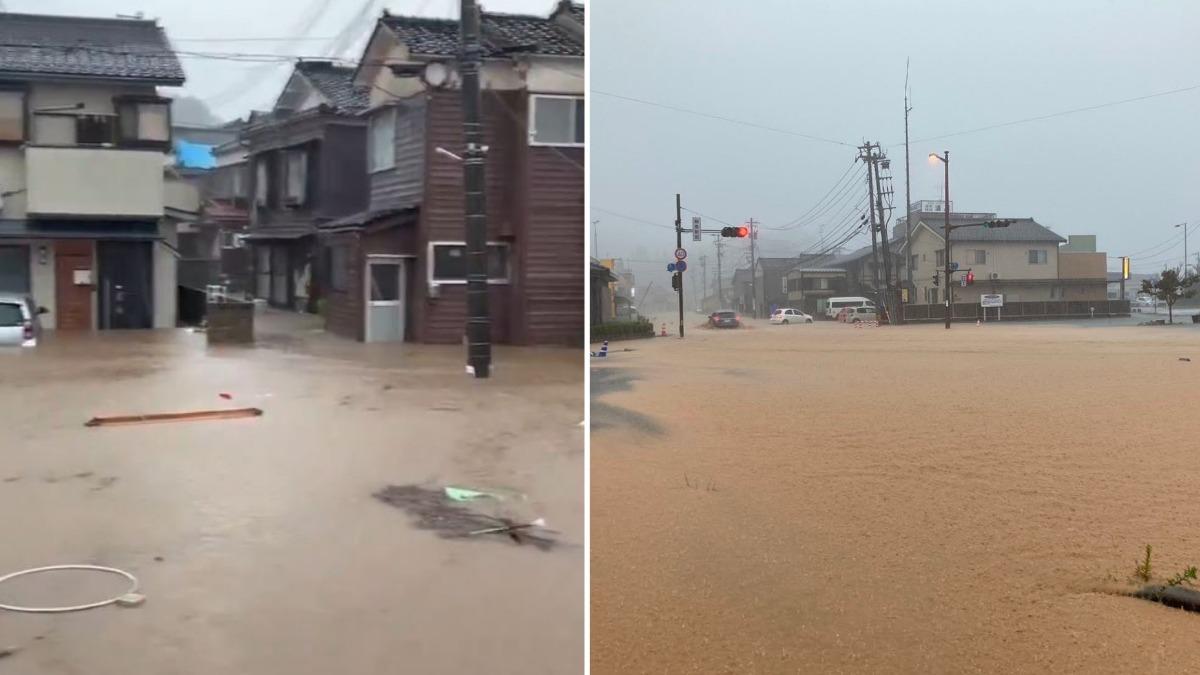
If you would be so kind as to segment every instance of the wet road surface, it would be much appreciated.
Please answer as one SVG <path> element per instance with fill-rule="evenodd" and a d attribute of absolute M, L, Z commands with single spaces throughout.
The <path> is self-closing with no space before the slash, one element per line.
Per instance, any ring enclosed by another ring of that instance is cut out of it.
<path fill-rule="evenodd" d="M 105 608 L 57 616 L 0 612 L 0 648 L 17 645 L 19 652 L 0 661 L 0 674 L 41 675 L 213 674 L 558 673 L 577 671 L 583 660 L 583 499 L 582 360 L 576 350 L 497 349 L 494 379 L 480 383 L 463 374 L 463 348 L 363 345 L 324 335 L 303 318 L 275 316 L 255 348 L 206 348 L 203 334 L 163 331 L 53 337 L 36 350 L 0 354 L 0 511 L 0 573 L 53 564 L 90 563 L 124 568 L 139 577 L 148 602 L 138 609 Z M 520 518 L 545 517 L 562 544 L 549 551 L 514 544 L 503 537 L 448 540 L 416 527 L 411 515 L 371 497 L 388 484 L 457 485 L 498 488 L 527 494 L 527 500 L 480 508 Z M 121 591 L 120 580 L 72 574 L 0 586 L 0 602 L 80 602 Z M 94 416 L 243 406 L 263 408 L 260 418 L 87 429 L 82 423 Z"/>
<path fill-rule="evenodd" d="M 690 329 L 685 342 L 669 337 L 625 343 L 636 350 L 593 361 L 592 507 L 592 660 L 594 673 L 760 672 L 781 673 L 1045 673 L 1200 672 L 1200 616 L 1121 595 L 1137 587 L 1129 581 L 1146 543 L 1154 545 L 1154 576 L 1164 578 L 1200 562 L 1200 523 L 1193 512 L 1200 483 L 1193 415 L 1200 378 L 1200 328 L 1033 324 L 861 328 L 824 322 L 809 326 L 772 326 L 760 321 L 741 331 Z"/>

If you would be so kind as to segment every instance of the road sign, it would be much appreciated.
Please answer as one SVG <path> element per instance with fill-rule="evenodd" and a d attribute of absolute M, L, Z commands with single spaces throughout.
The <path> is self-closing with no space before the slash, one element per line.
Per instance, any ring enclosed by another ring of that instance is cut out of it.
<path fill-rule="evenodd" d="M 953 273 L 953 271 L 957 271 L 959 268 L 959 264 L 956 262 L 951 262 L 950 265 L 950 269 Z"/>
<path fill-rule="evenodd" d="M 960 285 L 965 288 L 968 284 L 967 280 L 965 277 L 960 280 Z"/>
<path fill-rule="evenodd" d="M 675 272 L 676 270 L 676 263 L 669 263 L 667 266 L 667 271 L 670 272 Z"/>
<path fill-rule="evenodd" d="M 677 248 L 674 255 L 677 260 L 682 260 L 686 259 L 687 255 L 687 251 L 683 248 Z"/>
<path fill-rule="evenodd" d="M 985 294 L 980 296 L 980 301 L 981 307 L 987 308 L 988 307 L 1003 307 L 1004 303 L 1004 298 L 1003 294 Z"/>
<path fill-rule="evenodd" d="M 687 267 L 687 263 L 683 260 L 679 260 L 675 265 L 674 263 L 675 271 L 682 272 L 686 271 Z"/>
<path fill-rule="evenodd" d="M 692 231 L 693 241 L 697 242 L 702 241 L 701 224 L 701 218 L 698 216 L 693 216 L 692 221 Z"/>

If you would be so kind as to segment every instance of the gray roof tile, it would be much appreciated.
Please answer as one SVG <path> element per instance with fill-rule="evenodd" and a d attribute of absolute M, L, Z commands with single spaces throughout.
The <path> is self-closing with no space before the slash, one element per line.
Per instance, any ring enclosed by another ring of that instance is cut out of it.
<path fill-rule="evenodd" d="M 185 75 L 163 29 L 153 21 L 102 18 L 2 13 L 0 17 L 0 73 L 10 77 L 25 75 L 67 75 L 150 81 L 165 85 L 178 85 L 184 83 Z"/>
<path fill-rule="evenodd" d="M 313 85 L 329 100 L 332 105 L 342 111 L 354 113 L 367 109 L 369 103 L 369 90 L 364 87 L 358 87 L 353 84 L 355 69 L 351 67 L 337 66 L 328 61 L 299 61 L 295 68 L 305 75 Z"/>
<path fill-rule="evenodd" d="M 486 56 L 499 56 L 509 52 L 517 52 L 561 56 L 584 56 L 584 45 L 566 29 L 548 18 L 536 16 L 483 12 L 481 24 L 482 40 Z M 413 54 L 427 56 L 456 56 L 460 50 L 459 21 L 453 20 L 391 15 L 386 15 L 380 20 L 406 43 Z M 582 8 L 578 11 L 582 18 Z"/>

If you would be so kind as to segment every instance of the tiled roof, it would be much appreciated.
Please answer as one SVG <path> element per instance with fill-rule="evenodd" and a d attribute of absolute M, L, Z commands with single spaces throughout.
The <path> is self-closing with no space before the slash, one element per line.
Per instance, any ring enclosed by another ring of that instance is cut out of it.
<path fill-rule="evenodd" d="M 7 76 L 34 75 L 67 75 L 150 81 L 165 85 L 181 85 L 185 80 L 184 72 L 162 28 L 155 21 L 2 13 L 0 17 L 0 74 Z"/>
<path fill-rule="evenodd" d="M 295 69 L 300 72 L 338 109 L 347 112 L 358 112 L 367 108 L 369 103 L 369 90 L 364 87 L 358 87 L 353 84 L 355 68 L 337 66 L 328 61 L 299 61 Z"/>
<path fill-rule="evenodd" d="M 486 12 L 482 14 L 481 28 L 482 40 L 486 56 L 498 56 L 511 52 L 517 52 L 559 56 L 584 56 L 584 44 L 566 29 L 548 18 L 538 16 L 490 13 Z M 412 54 L 424 56 L 456 56 L 460 50 L 460 30 L 458 21 L 393 15 L 386 15 L 380 20 L 407 45 Z"/>
<path fill-rule="evenodd" d="M 999 228 L 973 227 L 954 230 L 951 234 L 951 246 L 956 242 L 1032 242 L 1065 243 L 1067 239 L 1055 233 L 1031 218 L 1018 218 L 1007 227 Z M 941 238 L 944 217 L 939 215 L 928 219 L 923 217 L 917 222 L 924 222 Z M 951 213 L 951 225 L 958 225 L 984 221 L 977 218 L 957 218 Z"/>

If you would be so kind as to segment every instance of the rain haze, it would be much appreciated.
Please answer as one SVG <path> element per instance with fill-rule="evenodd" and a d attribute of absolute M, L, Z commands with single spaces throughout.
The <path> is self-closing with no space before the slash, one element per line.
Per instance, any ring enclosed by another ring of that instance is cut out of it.
<path fill-rule="evenodd" d="M 244 117 L 251 109 L 269 109 L 286 81 L 296 57 L 338 59 L 352 63 L 359 55 L 384 8 L 394 14 L 449 18 L 458 17 L 460 0 L 306 0 L 300 3 L 283 0 L 211 0 L 201 3 L 173 0 L 144 1 L 98 0 L 7 0 L 0 5 L 9 12 L 90 16 L 133 16 L 141 12 L 145 18 L 155 18 L 164 26 L 183 64 L 188 81 L 181 91 L 168 92 L 173 96 L 201 99 L 214 117 L 209 118 L 202 109 L 189 103 L 175 108 L 176 121 L 202 123 Z M 554 0 L 495 0 L 481 4 L 487 11 L 548 15 Z"/>
<path fill-rule="evenodd" d="M 591 219 L 597 222 L 592 255 L 624 258 L 636 274 L 639 293 L 653 280 L 663 302 L 675 302 L 665 267 L 672 255 L 675 193 L 682 193 L 685 228 L 696 211 L 705 215 L 704 228 L 761 221 L 760 256 L 787 256 L 810 250 L 821 236 L 858 217 L 853 206 L 865 196 L 864 164 L 852 166 L 859 183 L 829 212 L 811 211 L 846 172 L 864 139 L 881 143 L 892 162 L 895 208 L 890 223 L 904 214 L 904 106 L 906 59 L 909 65 L 912 200 L 941 200 L 943 169 L 928 160 L 929 153 L 950 150 L 950 193 L 956 211 L 995 212 L 1001 217 L 1032 217 L 1061 235 L 1095 234 L 1099 250 L 1111 256 L 1132 255 L 1135 274 L 1183 263 L 1183 236 L 1176 223 L 1200 224 L 1193 126 L 1200 90 L 1194 67 L 1200 55 L 1192 30 L 1200 21 L 1200 5 L 1188 2 L 954 2 L 891 3 L 856 0 L 834 3 L 768 1 L 745 3 L 609 0 L 591 15 Z M 716 266 L 713 236 L 695 244 L 685 235 L 692 271 L 706 254 L 710 286 Z M 723 277 L 748 263 L 746 240 L 726 240 Z M 870 243 L 865 229 L 846 249 Z M 689 274 L 687 281 L 695 289 L 699 275 Z M 1192 263 L 1200 241 L 1192 237 Z"/>

